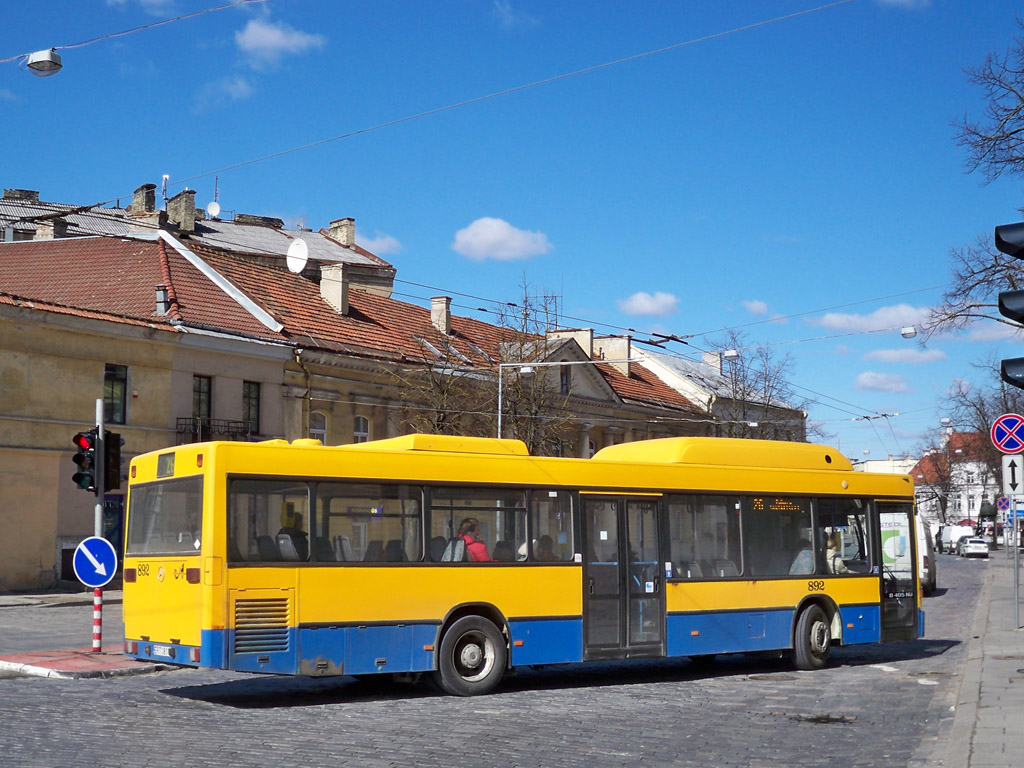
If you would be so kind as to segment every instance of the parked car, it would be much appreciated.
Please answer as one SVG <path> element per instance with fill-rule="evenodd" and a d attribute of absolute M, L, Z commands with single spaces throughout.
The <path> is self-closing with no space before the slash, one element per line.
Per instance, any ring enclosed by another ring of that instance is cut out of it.
<path fill-rule="evenodd" d="M 924 595 L 930 595 L 937 587 L 936 559 L 932 534 L 927 521 L 917 517 L 917 547 L 921 588 Z"/>
<path fill-rule="evenodd" d="M 989 557 L 989 544 L 981 537 L 968 537 L 961 540 L 959 544 L 959 554 L 963 557 Z"/>

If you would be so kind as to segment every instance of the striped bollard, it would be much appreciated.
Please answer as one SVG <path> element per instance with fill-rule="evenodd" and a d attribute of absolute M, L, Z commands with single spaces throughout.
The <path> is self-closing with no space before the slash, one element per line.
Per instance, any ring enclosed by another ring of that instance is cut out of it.
<path fill-rule="evenodd" d="M 97 653 L 101 652 L 102 638 L 102 589 L 97 587 L 94 591 L 93 612 L 93 623 L 92 652 Z"/>

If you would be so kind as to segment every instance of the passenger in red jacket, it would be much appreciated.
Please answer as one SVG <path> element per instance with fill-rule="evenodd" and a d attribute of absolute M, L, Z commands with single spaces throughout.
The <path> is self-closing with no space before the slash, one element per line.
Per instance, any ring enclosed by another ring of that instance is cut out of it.
<path fill-rule="evenodd" d="M 459 538 L 465 542 L 465 549 L 468 554 L 468 560 L 475 562 L 488 562 L 492 561 L 484 542 L 479 539 L 479 521 L 475 518 L 465 518 L 460 525 L 459 534 Z"/>

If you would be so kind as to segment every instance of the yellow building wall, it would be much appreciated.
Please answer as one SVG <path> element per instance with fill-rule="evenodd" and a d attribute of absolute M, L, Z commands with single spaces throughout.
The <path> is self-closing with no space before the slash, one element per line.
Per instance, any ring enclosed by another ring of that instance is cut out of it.
<path fill-rule="evenodd" d="M 127 424 L 106 425 L 125 439 L 122 455 L 125 469 L 132 456 L 176 444 L 176 419 L 192 415 L 192 373 L 213 376 L 215 394 L 214 418 L 241 419 L 241 380 L 261 381 L 261 432 L 274 436 L 283 435 L 282 393 L 283 361 L 291 356 L 290 350 L 183 334 L 0 306 L 0 591 L 32 590 L 51 586 L 57 577 L 73 579 L 73 574 L 60 573 L 60 546 L 73 548 L 77 542 L 95 532 L 95 496 L 76 487 L 70 478 L 74 473 L 72 436 L 95 424 L 96 401 L 103 397 L 105 363 L 128 366 Z"/>

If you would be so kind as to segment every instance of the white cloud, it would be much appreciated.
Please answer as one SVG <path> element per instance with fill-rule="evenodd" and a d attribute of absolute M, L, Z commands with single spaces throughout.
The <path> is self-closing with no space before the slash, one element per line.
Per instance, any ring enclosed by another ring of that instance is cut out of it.
<path fill-rule="evenodd" d="M 504 29 L 527 28 L 536 26 L 540 23 L 536 18 L 519 9 L 514 9 L 509 0 L 493 0 L 493 11 L 500 24 Z"/>
<path fill-rule="evenodd" d="M 326 39 L 323 35 L 307 33 L 293 28 L 284 23 L 274 23 L 258 19 L 250 19 L 242 30 L 235 32 L 235 42 L 253 68 L 260 69 L 276 66 L 284 56 L 298 54 L 326 46 Z"/>
<path fill-rule="evenodd" d="M 378 256 L 397 254 L 401 252 L 403 248 L 400 242 L 393 236 L 382 233 L 376 230 L 373 238 L 367 238 L 357 235 L 357 244 Z"/>
<path fill-rule="evenodd" d="M 930 7 L 932 0 L 876 0 L 877 3 L 884 6 L 891 6 L 901 8 L 912 9 Z"/>
<path fill-rule="evenodd" d="M 808 320 L 812 324 L 833 330 L 858 332 L 871 331 L 914 325 L 924 325 L 931 311 L 926 307 L 916 307 L 906 304 L 900 304 L 890 307 L 883 307 L 869 314 L 828 313 L 816 319 Z"/>
<path fill-rule="evenodd" d="M 226 100 L 239 101 L 249 98 L 254 92 L 253 86 L 246 78 L 238 75 L 222 78 L 208 83 L 199 90 L 194 100 L 192 110 L 194 112 L 202 112 L 211 107 L 222 103 Z"/>
<path fill-rule="evenodd" d="M 941 361 L 947 359 L 947 355 L 943 351 L 934 349 L 926 350 L 911 348 L 905 349 L 892 349 L 876 350 L 863 355 L 864 360 L 878 360 L 884 362 L 907 364 L 915 365 Z"/>
<path fill-rule="evenodd" d="M 767 304 L 763 301 L 757 300 L 741 301 L 745 309 L 751 314 L 760 316 L 767 314 L 768 310 Z"/>
<path fill-rule="evenodd" d="M 877 391 L 893 393 L 905 393 L 911 391 L 904 376 L 893 374 L 887 374 L 867 371 L 858 375 L 855 386 L 855 390 L 866 391 Z"/>
<path fill-rule="evenodd" d="M 969 326 L 967 338 L 972 342 L 987 342 L 1009 340 L 1024 341 L 1019 327 L 996 321 L 978 320 Z"/>
<path fill-rule="evenodd" d="M 175 4 L 174 0 L 138 0 L 137 3 L 143 11 L 150 15 L 157 16 L 167 16 L 174 10 Z M 129 4 L 130 0 L 106 0 L 106 4 L 109 6 L 123 7 Z"/>
<path fill-rule="evenodd" d="M 652 295 L 646 292 L 639 292 L 635 293 L 625 300 L 617 300 L 617 305 L 621 312 L 630 315 L 651 315 L 659 317 L 664 317 L 677 311 L 678 298 L 669 293 L 658 291 Z"/>
<path fill-rule="evenodd" d="M 11 101 L 15 101 L 18 99 L 13 92 L 7 89 L 0 88 L 0 100 Z"/>
<path fill-rule="evenodd" d="M 481 217 L 466 227 L 457 231 L 451 247 L 457 252 L 475 261 L 482 261 L 490 258 L 500 261 L 508 261 L 529 258 L 549 252 L 553 246 L 544 233 L 518 229 L 502 219 L 490 217 Z"/>

